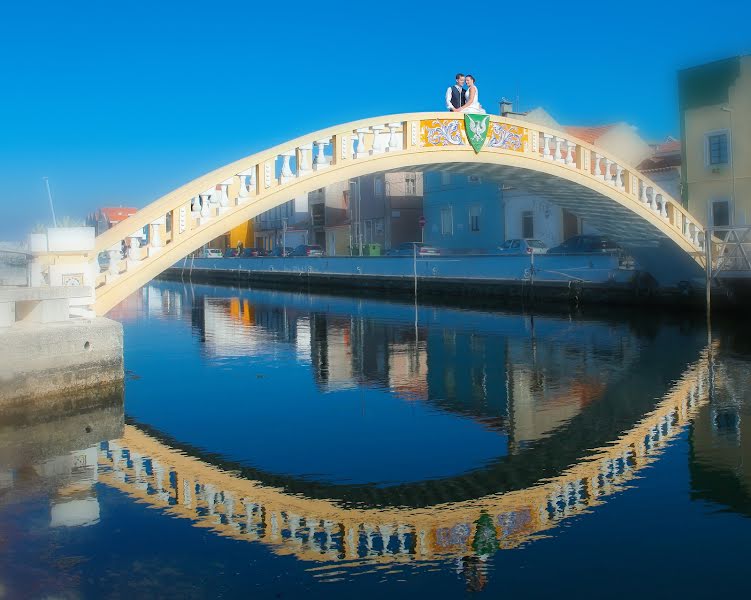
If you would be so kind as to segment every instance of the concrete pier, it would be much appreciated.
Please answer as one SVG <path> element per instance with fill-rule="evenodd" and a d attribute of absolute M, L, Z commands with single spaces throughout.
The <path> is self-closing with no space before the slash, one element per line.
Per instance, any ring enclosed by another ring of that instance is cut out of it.
<path fill-rule="evenodd" d="M 70 299 L 91 293 L 87 289 L 73 288 L 37 287 L 5 289 L 0 294 L 0 307 L 3 317 L 0 327 L 0 410 L 3 414 L 31 401 L 39 408 L 59 402 L 64 402 L 64 398 L 83 392 L 123 383 L 123 339 L 122 326 L 117 322 L 101 317 L 70 317 Z"/>

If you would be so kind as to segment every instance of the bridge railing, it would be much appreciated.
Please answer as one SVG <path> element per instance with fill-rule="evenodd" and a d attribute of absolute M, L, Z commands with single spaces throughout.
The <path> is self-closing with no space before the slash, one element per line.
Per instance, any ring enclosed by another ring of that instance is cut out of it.
<path fill-rule="evenodd" d="M 683 248 L 701 262 L 703 258 L 702 226 L 678 202 L 634 168 L 597 148 L 563 132 L 504 117 L 490 116 L 486 145 L 477 157 L 468 141 L 463 118 L 453 113 L 416 113 L 354 122 L 308 135 L 240 160 L 200 177 L 163 197 L 98 237 L 95 252 L 88 256 L 93 263 L 102 251 L 110 255 L 109 266 L 96 279 L 101 292 L 123 276 L 133 273 L 175 244 L 195 249 L 203 243 L 196 243 L 198 232 L 226 233 L 216 223 L 234 215 L 286 187 L 290 187 L 290 196 L 309 190 L 299 184 L 321 172 L 361 162 L 378 160 L 397 154 L 418 154 L 428 164 L 441 163 L 432 153 L 450 150 L 467 152 L 466 162 L 487 160 L 488 153 L 514 155 L 550 163 L 612 188 L 618 200 L 663 230 L 673 231 L 673 237 L 684 240 Z M 322 186 L 311 184 L 311 189 Z"/>

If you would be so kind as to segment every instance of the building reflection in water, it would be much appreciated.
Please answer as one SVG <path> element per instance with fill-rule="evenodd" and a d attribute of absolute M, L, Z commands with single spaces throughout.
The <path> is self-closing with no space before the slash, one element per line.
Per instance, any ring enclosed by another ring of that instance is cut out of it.
<path fill-rule="evenodd" d="M 691 424 L 689 437 L 690 451 L 689 469 L 691 478 L 692 498 L 718 504 L 726 509 L 751 517 L 751 399 L 748 391 L 751 387 L 751 349 L 748 345 L 748 331 L 734 327 L 733 332 L 722 340 L 722 356 L 712 367 L 712 402 L 701 408 Z"/>
<path fill-rule="evenodd" d="M 122 435 L 124 422 L 122 385 L 68 397 L 63 404 L 66 414 L 36 408 L 22 414 L 3 412 L 0 416 L 0 503 L 7 504 L 38 496 L 49 497 L 49 523 L 52 528 L 89 526 L 99 522 L 100 510 L 95 487 L 98 481 L 99 444 L 102 439 L 118 438 Z"/>
<path fill-rule="evenodd" d="M 144 290 L 138 310 L 162 318 L 186 320 L 194 329 L 207 359 L 284 352 L 307 364 L 321 393 L 367 386 L 385 389 L 408 402 L 427 402 L 441 410 L 469 417 L 508 437 L 508 455 L 523 454 L 602 402 L 609 384 L 628 381 L 648 363 L 661 370 L 643 340 L 625 322 L 585 321 L 420 307 L 363 300 L 257 290 L 229 298 L 162 283 Z M 484 587 L 486 558 L 500 549 L 514 548 L 598 504 L 629 482 L 640 469 L 649 464 L 691 419 L 709 410 L 711 350 L 698 347 L 693 359 L 683 363 L 672 384 L 654 383 L 660 391 L 627 427 L 601 442 L 599 449 L 583 446 L 581 456 L 551 476 L 545 471 L 512 489 L 449 502 L 433 502 L 423 506 L 375 506 L 289 491 L 217 465 L 129 424 L 121 437 L 102 444 L 98 451 L 100 481 L 175 517 L 184 518 L 224 536 L 267 544 L 280 554 L 291 554 L 305 561 L 354 565 L 387 562 L 431 561 L 452 557 L 472 589 Z M 651 352 L 659 356 L 672 346 L 669 336 Z"/>
<path fill-rule="evenodd" d="M 140 310 L 161 318 L 189 319 L 208 358 L 273 355 L 287 348 L 299 361 L 309 363 L 318 389 L 325 392 L 369 386 L 385 389 L 406 400 L 430 402 L 431 406 L 469 417 L 487 427 L 509 436 L 509 450 L 515 452 L 576 417 L 583 407 L 596 400 L 608 384 L 626 374 L 639 353 L 638 340 L 625 322 L 571 322 L 566 319 L 418 307 L 359 299 L 317 296 L 299 293 L 256 290 L 234 297 L 213 297 L 206 289 L 163 283 L 145 288 L 139 298 Z M 226 289 L 217 288 L 217 294 L 226 293 Z"/>

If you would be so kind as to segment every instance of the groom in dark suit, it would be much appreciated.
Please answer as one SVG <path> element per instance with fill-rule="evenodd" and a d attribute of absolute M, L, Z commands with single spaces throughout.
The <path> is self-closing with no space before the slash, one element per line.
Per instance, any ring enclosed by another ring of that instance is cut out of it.
<path fill-rule="evenodd" d="M 461 72 L 456 75 L 456 84 L 446 89 L 446 108 L 454 113 L 466 103 L 466 90 L 464 89 L 465 77 Z"/>

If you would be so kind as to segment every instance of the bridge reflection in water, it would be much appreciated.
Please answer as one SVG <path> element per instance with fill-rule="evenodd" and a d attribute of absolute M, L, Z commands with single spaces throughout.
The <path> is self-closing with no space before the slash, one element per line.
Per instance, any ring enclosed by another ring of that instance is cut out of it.
<path fill-rule="evenodd" d="M 567 319 L 502 314 L 426 308 L 351 299 L 256 291 L 229 298 L 214 297 L 223 292 L 162 284 L 133 299 L 130 308 L 170 318 L 188 318 L 201 337 L 207 357 L 253 355 L 269 351 L 268 339 L 292 345 L 300 361 L 309 361 L 318 387 L 324 391 L 371 385 L 387 388 L 406 401 L 426 402 L 438 410 L 471 418 L 508 439 L 507 454 L 471 472 L 428 481 L 400 482 L 384 487 L 313 481 L 307 477 L 276 474 L 223 460 L 152 428 L 127 423 L 122 438 L 101 444 L 98 453 L 99 481 L 166 513 L 228 537 L 267 544 L 277 553 L 293 555 L 302 560 L 339 566 L 461 558 L 462 568 L 477 569 L 496 550 L 517 547 L 598 504 L 627 485 L 706 404 L 713 385 L 711 364 L 716 348 L 689 343 L 676 347 L 674 338 L 649 332 L 638 336 L 623 322 L 594 320 L 572 327 Z M 120 317 L 127 320 L 128 305 L 120 307 Z M 509 338 L 525 341 L 509 345 Z"/>

